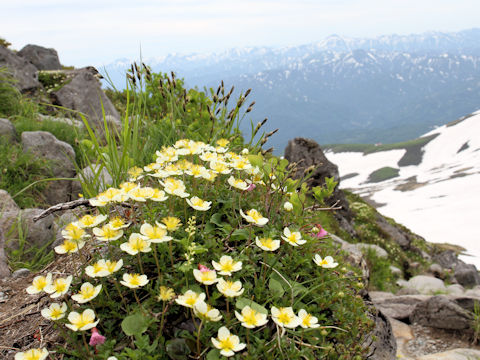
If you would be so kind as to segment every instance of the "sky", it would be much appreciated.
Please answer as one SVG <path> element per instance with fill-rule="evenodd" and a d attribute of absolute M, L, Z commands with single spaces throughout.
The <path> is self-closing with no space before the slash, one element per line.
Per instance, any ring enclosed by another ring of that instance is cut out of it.
<path fill-rule="evenodd" d="M 107 64 L 119 58 L 134 59 L 141 53 L 143 58 L 158 57 L 173 53 L 195 53 L 218 52 L 237 47 L 266 46 L 279 47 L 297 45 L 319 41 L 331 34 L 354 37 L 373 37 L 385 34 L 406 34 L 430 31 L 456 31 L 479 26 L 480 0 L 236 0 L 114 0 L 85 0 L 81 1 L 61 0 L 0 0 L 0 36 L 11 42 L 14 49 L 20 49 L 27 44 L 35 44 L 56 49 L 63 65 L 83 66 Z"/>

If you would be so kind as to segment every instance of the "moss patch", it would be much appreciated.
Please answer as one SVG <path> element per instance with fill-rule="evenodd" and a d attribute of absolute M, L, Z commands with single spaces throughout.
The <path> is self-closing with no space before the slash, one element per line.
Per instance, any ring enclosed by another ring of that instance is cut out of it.
<path fill-rule="evenodd" d="M 397 168 L 388 167 L 384 167 L 377 170 L 376 170 L 370 174 L 367 180 L 367 182 L 372 183 L 376 183 L 388 180 L 399 176 L 399 169 Z"/>

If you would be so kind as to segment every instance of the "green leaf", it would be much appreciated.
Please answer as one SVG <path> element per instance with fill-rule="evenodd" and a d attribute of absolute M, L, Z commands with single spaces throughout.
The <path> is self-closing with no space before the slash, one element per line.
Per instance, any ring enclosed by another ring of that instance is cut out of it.
<path fill-rule="evenodd" d="M 263 165 L 263 157 L 260 155 L 248 155 L 248 159 L 252 166 L 254 167 L 258 167 L 261 169 Z"/>
<path fill-rule="evenodd" d="M 126 335 L 130 336 L 135 335 L 139 335 L 146 331 L 151 321 L 141 313 L 135 313 L 137 314 L 130 315 L 125 318 L 124 319 L 121 324 L 122 329 Z"/>
<path fill-rule="evenodd" d="M 242 310 L 245 306 L 249 306 L 254 310 L 260 313 L 264 314 L 268 314 L 268 310 L 266 308 L 252 300 L 243 297 L 239 297 L 237 300 L 235 305 L 237 309 Z"/>
<path fill-rule="evenodd" d="M 280 298 L 284 295 L 285 291 L 282 286 L 282 285 L 279 281 L 274 279 L 275 278 L 270 278 L 269 281 L 269 287 L 270 291 L 275 298 Z"/>
<path fill-rule="evenodd" d="M 216 213 L 212 215 L 210 219 L 210 222 L 220 227 L 224 226 L 223 225 L 221 218 L 222 218 L 222 214 L 220 213 Z"/>
<path fill-rule="evenodd" d="M 232 234 L 231 238 L 234 240 L 247 240 L 250 236 L 250 231 L 246 229 L 236 229 Z"/>
<path fill-rule="evenodd" d="M 217 349 L 213 349 L 209 351 L 206 356 L 206 360 L 216 360 L 221 359 L 220 351 Z"/>
<path fill-rule="evenodd" d="M 176 360 L 187 360 L 189 355 L 191 351 L 187 344 L 185 339 L 176 338 L 176 339 L 171 340 L 166 342 L 166 350 L 167 354 L 171 359 Z"/>

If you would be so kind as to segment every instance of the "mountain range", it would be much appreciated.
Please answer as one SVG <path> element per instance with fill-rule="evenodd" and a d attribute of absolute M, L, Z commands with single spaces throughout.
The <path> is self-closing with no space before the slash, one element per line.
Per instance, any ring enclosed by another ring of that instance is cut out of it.
<path fill-rule="evenodd" d="M 480 29 L 471 29 L 453 33 L 432 32 L 409 35 L 386 35 L 375 38 L 350 38 L 333 35 L 315 43 L 281 48 L 261 47 L 231 49 L 221 53 L 181 55 L 177 54 L 142 60 L 156 72 L 174 71 L 186 80 L 187 86 L 216 87 L 222 79 L 228 87 L 234 85 L 237 94 L 252 87 L 251 98 L 256 101 L 256 106 L 242 126 L 246 132 L 249 127 L 249 120 L 256 122 L 268 117 L 266 132 L 275 128 L 281 129 L 269 142 L 280 152 L 291 137 L 304 136 L 312 138 L 323 144 L 342 143 L 368 143 L 400 141 L 416 137 L 452 119 L 476 110 L 480 93 Z M 124 73 L 132 61 L 122 59 L 100 68 L 107 72 L 116 86 L 122 88 L 125 82 Z"/>

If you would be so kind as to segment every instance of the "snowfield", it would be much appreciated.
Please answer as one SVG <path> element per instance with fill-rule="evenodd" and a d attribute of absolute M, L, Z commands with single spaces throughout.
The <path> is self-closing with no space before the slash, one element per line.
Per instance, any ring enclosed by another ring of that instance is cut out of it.
<path fill-rule="evenodd" d="M 378 211 L 387 216 L 392 217 L 429 241 L 440 243 L 446 242 L 459 245 L 467 249 L 467 255 L 462 256 L 462 260 L 480 267 L 480 110 L 464 119 L 438 128 L 423 136 L 439 134 L 423 147 L 423 155 L 420 165 L 399 167 L 397 163 L 405 153 L 404 149 L 379 152 L 365 155 L 359 152 L 350 152 L 334 153 L 327 150 L 326 155 L 329 160 L 338 165 L 341 177 L 358 172 L 358 175 L 342 180 L 340 185 L 370 199 L 379 204 Z M 367 183 L 367 179 L 372 172 L 384 167 L 400 168 L 399 177 L 376 183 Z"/>

